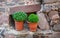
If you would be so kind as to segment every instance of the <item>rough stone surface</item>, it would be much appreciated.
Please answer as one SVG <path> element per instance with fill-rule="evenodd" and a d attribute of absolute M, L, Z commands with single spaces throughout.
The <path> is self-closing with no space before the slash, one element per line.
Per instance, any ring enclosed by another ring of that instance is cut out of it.
<path fill-rule="evenodd" d="M 60 38 L 60 32 L 56 32 L 58 33 L 55 33 L 48 37 L 51 38 Z"/>
<path fill-rule="evenodd" d="M 48 35 L 44 35 L 45 33 L 44 31 L 43 33 L 40 31 L 41 29 L 39 29 L 39 33 L 36 32 L 36 34 L 35 33 L 34 34 L 30 32 L 28 33 L 28 35 L 25 35 L 23 32 L 22 35 L 16 36 L 16 38 L 60 38 L 60 24 L 56 24 L 54 25 L 53 29 L 55 32 L 52 34 L 49 35 L 49 34 L 47 34 L 48 32 L 46 34 Z M 52 19 L 52 18 L 55 19 L 55 18 L 53 18 L 55 15 L 58 15 L 58 9 L 60 9 L 60 0 L 44 0 L 44 2 L 43 3 L 45 3 L 45 5 L 44 6 L 46 7 L 44 9 L 46 11 L 47 10 L 47 12 L 49 12 L 49 16 Z M 13 7 L 9 8 L 9 13 L 12 14 L 13 12 L 16 12 L 16 11 L 24 11 L 24 12 L 35 12 L 40 10 L 40 5 L 29 5 L 27 7 L 26 6 L 22 6 L 20 7 L 20 6 L 16 6 L 16 7 L 14 7 L 15 4 L 10 4 L 6 6 L 10 6 L 11 5 Z M 40 13 L 39 13 L 40 18 L 39 18 L 41 22 L 40 22 L 40 24 L 38 25 L 43 26 L 41 27 L 43 29 L 44 28 L 46 30 L 46 29 L 49 29 L 49 25 L 46 19 L 46 17 L 42 14 L 40 15 Z M 0 25 L 4 23 L 8 23 L 9 22 L 8 18 L 10 17 L 5 14 L 5 15 L 4 14 L 1 14 L 1 9 L 0 9 Z M 16 35 L 14 35 L 12 34 L 12 35 L 6 34 L 6 37 L 5 38 L 15 38 L 14 36 Z M 0 2 L 3 2 L 4 0 L 0 0 Z M 8 2 L 11 2 L 12 0 L 10 1 L 8 0 Z M 19 1 L 15 1 L 15 2 L 19 2 Z M 55 11 L 51 11 L 51 9 Z M 60 13 L 60 10 L 59 10 L 59 13 Z M 4 12 L 4 10 L 2 10 Z M 57 16 L 59 18 L 59 16 Z M 56 31 L 58 31 L 57 33 Z M 31 33 L 30 35 L 29 33 Z M 41 18 L 44 17 L 44 18 Z M 41 23 L 43 23 L 41 24 Z M 14 32 L 16 32 L 14 31 Z M 1 5 L 0 6 L 1 6 Z M 55 9 L 56 9 L 56 10 Z M 11 21 L 11 20 L 10 20 Z M 45 21 L 45 22 L 44 22 Z M 46 24 L 46 25 L 45 24 Z M 45 25 L 45 26 L 44 25 Z M 25 33 L 26 33 L 26 32 Z M 42 34 L 41 34 L 42 33 Z"/>
<path fill-rule="evenodd" d="M 38 24 L 40 28 L 40 29 L 45 30 L 49 30 L 49 25 L 44 14 L 42 13 L 37 13 L 38 17 L 39 15 L 39 20 Z"/>
<path fill-rule="evenodd" d="M 59 18 L 58 11 L 50 11 L 49 14 L 50 19 L 54 19 Z"/>
<path fill-rule="evenodd" d="M 17 11 L 23 11 L 28 13 L 29 12 L 33 12 L 41 10 L 40 9 L 40 5 L 38 4 L 34 5 L 30 5 L 26 6 L 15 6 L 10 8 L 10 14 L 11 14 Z"/>
<path fill-rule="evenodd" d="M 44 0 L 44 3 L 52 3 L 58 1 L 56 0 Z"/>
<path fill-rule="evenodd" d="M 53 34 L 46 35 L 42 35 L 39 37 L 44 38 L 60 38 L 60 32 L 54 32 Z M 38 36 L 39 36 L 39 35 L 38 34 Z M 35 37 L 36 37 L 36 36 L 35 35 Z"/>
<path fill-rule="evenodd" d="M 5 0 L 0 0 L 0 2 L 5 2 Z"/>
<path fill-rule="evenodd" d="M 55 24 L 53 28 L 54 30 L 59 32 L 60 30 L 60 24 Z"/>

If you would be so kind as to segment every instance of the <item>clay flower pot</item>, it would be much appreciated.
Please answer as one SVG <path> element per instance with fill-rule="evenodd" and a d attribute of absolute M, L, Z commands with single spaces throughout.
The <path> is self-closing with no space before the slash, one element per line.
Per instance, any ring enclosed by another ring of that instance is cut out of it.
<path fill-rule="evenodd" d="M 16 22 L 15 20 L 15 29 L 19 31 L 20 31 L 24 29 L 24 23 L 22 22 Z"/>
<path fill-rule="evenodd" d="M 13 14 L 13 17 L 15 21 L 15 29 L 18 31 L 23 30 L 24 26 L 23 27 L 24 23 L 24 22 L 27 18 L 27 14 L 24 12 L 17 12 Z"/>
<path fill-rule="evenodd" d="M 30 16 L 29 14 L 28 20 L 28 24 L 30 31 L 35 32 L 37 29 L 37 27 L 39 19 L 37 15 L 35 14 L 31 14 Z"/>
<path fill-rule="evenodd" d="M 37 23 L 28 23 L 28 24 L 30 31 L 35 32 L 37 29 Z"/>

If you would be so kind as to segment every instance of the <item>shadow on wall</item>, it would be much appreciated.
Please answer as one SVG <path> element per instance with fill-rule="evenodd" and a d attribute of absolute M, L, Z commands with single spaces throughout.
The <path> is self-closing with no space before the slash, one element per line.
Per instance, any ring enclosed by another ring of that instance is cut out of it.
<path fill-rule="evenodd" d="M 15 22 L 11 14 L 9 17 L 9 25 L 13 27 L 14 29 L 15 27 Z"/>

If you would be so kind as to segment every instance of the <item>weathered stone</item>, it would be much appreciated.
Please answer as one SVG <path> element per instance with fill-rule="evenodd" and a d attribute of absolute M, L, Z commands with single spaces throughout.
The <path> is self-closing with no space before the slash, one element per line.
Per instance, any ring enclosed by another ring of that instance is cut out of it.
<path fill-rule="evenodd" d="M 42 38 L 43 36 L 42 37 L 43 33 L 37 33 L 37 32 L 33 34 L 33 38 Z"/>
<path fill-rule="evenodd" d="M 60 38 L 60 32 L 53 32 L 52 34 L 46 35 L 41 35 L 41 38 Z"/>
<path fill-rule="evenodd" d="M 48 17 L 52 20 L 51 21 L 50 25 L 52 25 L 59 22 L 59 18 L 58 11 L 50 11 L 48 15 L 50 16 Z"/>
<path fill-rule="evenodd" d="M 35 4 L 37 5 L 33 5 L 23 6 L 19 5 L 21 6 L 15 6 L 10 8 L 10 10 L 9 14 L 11 14 L 18 11 L 23 11 L 28 13 L 29 12 L 33 12 L 41 10 L 40 9 L 40 5 L 39 4 Z"/>
<path fill-rule="evenodd" d="M 2 17 L 2 13 L 0 11 L 0 18 L 1 22 L 0 20 L 0 25 L 4 24 L 3 23 Z"/>
<path fill-rule="evenodd" d="M 51 38 L 60 38 L 60 32 L 57 32 L 55 33 L 48 37 Z"/>
<path fill-rule="evenodd" d="M 0 0 L 0 2 L 5 2 L 5 0 Z"/>
<path fill-rule="evenodd" d="M 60 0 L 56 0 L 59 2 L 60 2 Z"/>
<path fill-rule="evenodd" d="M 49 25 L 44 14 L 43 13 L 39 13 L 39 11 L 37 14 L 39 18 L 39 20 L 38 24 L 40 28 L 40 29 L 45 30 L 49 30 Z"/>
<path fill-rule="evenodd" d="M 57 1 L 58 0 L 44 0 L 44 3 L 53 3 Z"/>
<path fill-rule="evenodd" d="M 49 12 L 50 11 L 52 7 L 50 6 L 53 6 L 49 4 L 45 4 L 43 7 L 43 11 L 45 12 Z"/>
<path fill-rule="evenodd" d="M 39 35 L 35 35 L 37 34 L 33 35 L 33 38 L 39 38 Z M 41 37 L 40 36 L 40 38 L 41 38 Z"/>
<path fill-rule="evenodd" d="M 5 24 L 3 23 L 9 24 L 9 20 L 8 22 L 9 18 L 9 16 L 7 12 L 5 11 L 6 9 L 2 7 L 0 9 L 0 18 L 1 22 L 0 20 L 0 25 Z"/>
<path fill-rule="evenodd" d="M 49 10 L 53 8 L 54 10 L 58 10 L 58 9 L 60 5 L 60 3 L 58 2 L 54 3 L 44 4 L 44 8 L 45 6 L 44 10 L 45 9 L 49 8 Z"/>
<path fill-rule="evenodd" d="M 45 36 L 45 38 L 50 38 L 49 34 L 48 36 Z"/>
<path fill-rule="evenodd" d="M 50 19 L 52 19 L 59 18 L 58 11 L 50 11 L 49 14 Z"/>
<path fill-rule="evenodd" d="M 60 8 L 58 10 L 60 13 Z"/>
<path fill-rule="evenodd" d="M 58 31 L 59 33 L 60 29 L 60 24 L 55 24 L 53 28 L 55 30 L 53 31 Z"/>

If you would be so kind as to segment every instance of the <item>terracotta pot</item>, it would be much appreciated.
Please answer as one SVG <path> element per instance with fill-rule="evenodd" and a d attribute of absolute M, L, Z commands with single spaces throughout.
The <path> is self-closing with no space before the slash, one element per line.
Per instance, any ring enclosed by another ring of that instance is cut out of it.
<path fill-rule="evenodd" d="M 29 27 L 30 31 L 35 32 L 37 29 L 37 23 L 29 23 Z"/>
<path fill-rule="evenodd" d="M 15 20 L 15 28 L 18 32 L 19 31 L 23 30 L 24 27 L 23 24 L 24 26 L 23 22 L 16 22 Z"/>

